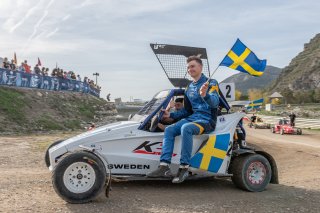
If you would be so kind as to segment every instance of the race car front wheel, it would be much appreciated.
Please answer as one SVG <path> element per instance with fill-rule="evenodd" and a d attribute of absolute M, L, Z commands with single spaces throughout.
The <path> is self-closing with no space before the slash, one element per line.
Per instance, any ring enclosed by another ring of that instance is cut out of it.
<path fill-rule="evenodd" d="M 259 192 L 264 190 L 269 183 L 271 179 L 272 173 L 271 167 L 269 162 L 264 156 L 257 154 L 251 154 L 249 155 L 236 157 L 232 160 L 231 165 L 231 171 L 233 175 L 232 178 L 233 183 L 239 188 L 249 191 L 254 192 Z"/>
<path fill-rule="evenodd" d="M 282 128 L 280 131 L 281 136 L 282 135 L 284 134 L 284 130 Z"/>
<path fill-rule="evenodd" d="M 102 161 L 95 155 L 86 151 L 78 151 L 65 156 L 60 162 L 59 162 L 54 171 L 52 176 L 52 180 L 53 186 L 56 192 L 61 198 L 70 203 L 84 203 L 88 202 L 92 200 L 99 195 L 103 188 L 106 181 L 106 170 L 104 165 Z"/>

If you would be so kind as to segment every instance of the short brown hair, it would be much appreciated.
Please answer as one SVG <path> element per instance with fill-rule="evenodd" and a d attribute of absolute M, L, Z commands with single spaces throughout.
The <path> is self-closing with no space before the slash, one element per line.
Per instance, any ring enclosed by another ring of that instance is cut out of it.
<path fill-rule="evenodd" d="M 192 62 L 190 61 L 195 61 L 200 64 L 203 65 L 202 62 L 201 58 L 197 56 L 189 56 L 187 59 L 187 63 Z"/>

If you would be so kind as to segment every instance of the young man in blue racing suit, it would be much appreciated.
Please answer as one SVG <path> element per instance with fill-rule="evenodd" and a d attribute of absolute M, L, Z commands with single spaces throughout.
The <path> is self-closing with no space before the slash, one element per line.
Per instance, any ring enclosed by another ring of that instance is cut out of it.
<path fill-rule="evenodd" d="M 217 109 L 219 104 L 218 85 L 217 81 L 213 79 L 209 81 L 207 77 L 202 72 L 202 60 L 196 56 L 190 56 L 187 60 L 187 67 L 189 75 L 194 79 L 186 89 L 184 100 L 184 109 L 176 112 L 170 113 L 168 111 L 164 111 L 164 118 L 171 118 L 179 121 L 169 126 L 165 129 L 162 147 L 162 153 L 160 159 L 160 166 L 154 171 L 147 174 L 148 177 L 171 177 L 171 172 L 169 166 L 171 162 L 174 146 L 175 137 L 181 134 L 182 146 L 181 151 L 180 166 L 178 172 L 172 181 L 174 183 L 182 183 L 189 175 L 188 169 L 190 162 L 193 143 L 193 135 L 197 135 L 213 131 L 215 128 L 217 116 Z"/>

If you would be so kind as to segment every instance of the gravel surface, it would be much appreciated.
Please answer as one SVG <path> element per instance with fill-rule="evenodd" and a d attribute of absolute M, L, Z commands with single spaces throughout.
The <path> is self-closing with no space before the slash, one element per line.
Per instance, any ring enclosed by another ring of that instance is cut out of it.
<path fill-rule="evenodd" d="M 273 155 L 278 164 L 280 184 L 276 185 L 270 184 L 264 192 L 256 193 L 245 192 L 236 188 L 229 179 L 223 178 L 208 180 L 188 181 L 180 185 L 174 185 L 167 181 L 151 181 L 119 182 L 113 183 L 110 198 L 106 198 L 102 195 L 92 202 L 87 204 L 75 205 L 69 204 L 64 201 L 54 192 L 51 182 L 51 174 L 46 168 L 43 160 L 45 148 L 52 142 L 58 139 L 72 136 L 63 134 L 22 136 L 0 136 L 0 212 L 320 212 L 320 132 L 313 131 L 311 132 L 305 131 L 303 136 L 272 134 L 269 130 L 257 129 L 248 129 L 248 142 L 261 147 L 268 152 Z"/>

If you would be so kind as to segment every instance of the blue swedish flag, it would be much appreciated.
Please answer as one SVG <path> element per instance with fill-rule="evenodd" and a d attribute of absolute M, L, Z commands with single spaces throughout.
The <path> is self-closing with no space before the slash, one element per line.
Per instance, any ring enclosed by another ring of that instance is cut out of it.
<path fill-rule="evenodd" d="M 224 160 L 227 155 L 230 139 L 230 134 L 226 133 L 228 134 L 212 135 L 211 134 L 205 145 L 192 157 L 191 161 L 191 165 L 192 167 L 216 173 L 218 172 Z"/>
<path fill-rule="evenodd" d="M 258 57 L 238 39 L 237 40 L 231 49 L 227 54 L 220 64 L 220 66 L 226 66 L 232 69 L 238 70 L 238 71 L 242 72 L 247 73 L 254 76 L 261 76 L 266 66 L 266 60 L 262 60 L 258 59 Z"/>
<path fill-rule="evenodd" d="M 246 109 L 248 110 L 251 109 L 260 108 L 258 107 L 262 106 L 264 99 L 262 98 L 260 99 L 254 100 L 249 103 L 247 107 L 246 105 Z"/>

